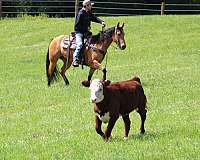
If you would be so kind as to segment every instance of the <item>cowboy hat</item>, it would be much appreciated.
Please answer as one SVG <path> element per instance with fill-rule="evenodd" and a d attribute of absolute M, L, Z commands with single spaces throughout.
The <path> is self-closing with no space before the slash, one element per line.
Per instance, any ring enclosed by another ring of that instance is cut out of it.
<path fill-rule="evenodd" d="M 88 4 L 94 5 L 94 3 L 93 3 L 89 0 L 85 0 L 82 2 L 83 6 L 86 6 Z"/>

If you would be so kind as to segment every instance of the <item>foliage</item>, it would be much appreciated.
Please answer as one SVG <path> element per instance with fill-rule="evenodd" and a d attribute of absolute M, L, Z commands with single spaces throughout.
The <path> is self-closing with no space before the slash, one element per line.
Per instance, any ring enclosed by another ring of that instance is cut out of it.
<path fill-rule="evenodd" d="M 19 15 L 20 14 L 38 15 L 42 13 L 47 13 L 49 17 L 73 17 L 74 15 L 75 7 L 75 1 L 71 1 L 59 0 L 61 1 L 53 0 L 44 1 L 38 0 L 21 0 L 13 1 L 15 0 L 11 1 L 3 1 L 3 3 L 2 3 L 4 7 L 2 8 L 3 12 L 18 12 Z M 95 11 L 99 13 L 103 13 L 122 14 L 140 15 L 153 14 L 160 14 L 159 9 L 160 11 L 160 5 L 156 4 L 161 4 L 161 0 L 128 0 L 124 1 L 120 0 L 112 0 L 112 4 L 110 0 L 99 0 L 93 2 L 109 2 L 107 3 L 96 3 L 95 7 Z M 174 10 L 179 9 L 186 10 L 186 12 L 177 12 L 179 11 L 169 12 L 172 14 L 195 14 L 198 12 L 187 12 L 187 10 L 200 10 L 200 6 L 175 6 L 173 5 L 166 8 L 168 10 Z M 195 3 L 200 4 L 200 0 L 165 0 L 166 4 L 174 3 L 175 4 L 190 4 Z M 138 4 L 132 4 L 130 3 L 135 3 L 143 3 L 150 4 L 154 3 L 157 5 L 148 5 L 146 6 Z M 16 17 L 17 13 L 12 13 L 7 15 L 3 14 L 3 16 Z M 120 8 L 127 8 L 124 10 L 119 10 L 119 7 Z M 80 9 L 82 5 L 81 6 L 82 1 L 80 1 Z M 150 10 L 156 10 L 159 12 L 152 11 Z M 118 8 L 118 9 L 109 9 L 111 8 Z M 14 6 L 12 7 L 5 7 L 7 6 Z M 114 3 L 116 2 L 121 2 L 119 3 Z M 131 4 L 126 4 L 124 3 L 129 3 Z M 54 7 L 54 6 L 58 6 L 59 7 Z"/>
<path fill-rule="evenodd" d="M 128 79 L 134 75 L 138 75 L 141 79 L 148 101 L 148 111 L 146 123 L 146 134 L 143 136 L 139 135 L 140 118 L 137 113 L 132 113 L 130 117 L 132 121 L 130 135 L 128 142 L 123 140 L 123 132 L 124 130 L 123 121 L 119 119 L 113 131 L 112 139 L 106 144 L 95 132 L 93 106 L 89 101 L 89 90 L 81 86 L 80 81 L 87 79 L 88 68 L 71 68 L 67 71 L 67 75 L 70 81 L 70 86 L 65 87 L 62 80 L 48 88 L 45 73 L 45 61 L 47 49 L 50 40 L 54 37 L 61 34 L 69 34 L 73 29 L 74 19 L 48 18 L 43 16 L 37 17 L 26 16 L 15 19 L 6 18 L 0 21 L 0 45 L 1 43 L 0 74 L 0 159 L 65 159 L 69 160 L 108 159 L 112 160 L 121 159 L 155 160 L 190 159 L 196 160 L 200 159 L 200 93 L 199 95 L 200 77 L 199 71 L 200 65 L 200 35 L 199 31 L 200 21 L 200 15 L 192 16 L 145 16 L 123 17 L 102 17 L 107 23 L 110 28 L 120 22 L 125 22 L 125 36 L 127 48 L 123 51 L 110 47 L 108 51 L 108 78 L 112 81 L 116 81 Z M 97 24 L 93 24 L 92 32 L 96 33 L 102 28 Z M 94 76 L 97 78 L 102 78 L 102 74 L 99 70 Z"/>
<path fill-rule="evenodd" d="M 200 0 L 192 0 L 192 3 L 200 3 Z"/>

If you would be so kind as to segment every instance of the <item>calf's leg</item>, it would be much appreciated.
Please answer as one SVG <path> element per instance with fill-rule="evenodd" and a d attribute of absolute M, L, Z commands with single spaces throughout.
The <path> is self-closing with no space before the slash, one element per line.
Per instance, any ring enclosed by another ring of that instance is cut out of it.
<path fill-rule="evenodd" d="M 140 130 L 141 134 L 144 134 L 145 133 L 144 124 L 144 123 L 146 119 L 146 114 L 147 110 L 145 109 L 143 110 L 139 110 L 138 113 L 140 114 L 141 120 L 141 125 Z"/>
<path fill-rule="evenodd" d="M 124 115 L 126 116 L 122 116 L 124 122 L 125 128 L 125 135 L 124 139 L 128 139 L 128 136 L 130 128 L 131 121 L 130 120 L 129 115 Z"/>
<path fill-rule="evenodd" d="M 102 122 L 98 117 L 99 116 L 95 116 L 96 120 L 96 127 L 95 128 L 97 133 L 104 138 L 105 138 L 104 133 L 103 133 L 101 128 Z"/>
<path fill-rule="evenodd" d="M 112 130 L 115 124 L 115 123 L 117 120 L 119 116 L 111 116 L 109 120 L 107 128 L 105 132 L 105 138 L 104 138 L 107 142 L 108 140 L 111 135 Z"/>

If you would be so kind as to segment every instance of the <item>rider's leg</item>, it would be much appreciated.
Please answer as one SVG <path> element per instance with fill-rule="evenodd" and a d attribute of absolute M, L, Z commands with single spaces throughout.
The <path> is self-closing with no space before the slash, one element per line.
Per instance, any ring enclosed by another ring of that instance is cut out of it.
<path fill-rule="evenodd" d="M 73 64 L 74 66 L 78 66 L 78 61 L 80 54 L 81 49 L 83 46 L 83 34 L 78 32 L 77 34 L 76 32 L 76 48 L 74 52 L 73 59 Z"/>

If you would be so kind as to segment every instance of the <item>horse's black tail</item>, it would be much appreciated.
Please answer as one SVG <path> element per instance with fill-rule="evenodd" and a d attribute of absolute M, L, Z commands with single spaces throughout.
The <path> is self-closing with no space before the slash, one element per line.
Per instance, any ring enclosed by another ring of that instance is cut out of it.
<path fill-rule="evenodd" d="M 50 86 L 50 85 L 52 81 L 52 80 L 56 80 L 57 82 L 59 73 L 57 67 L 56 65 L 51 75 L 49 73 L 50 60 L 49 59 L 49 46 L 48 49 L 46 57 L 46 77 L 47 75 L 48 86 Z"/>

